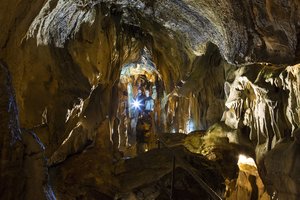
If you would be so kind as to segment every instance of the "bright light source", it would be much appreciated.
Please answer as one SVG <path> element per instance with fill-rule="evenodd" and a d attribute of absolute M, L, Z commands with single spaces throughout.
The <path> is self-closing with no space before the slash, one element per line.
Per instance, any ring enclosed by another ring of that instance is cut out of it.
<path fill-rule="evenodd" d="M 189 119 L 187 122 L 186 132 L 187 134 L 195 130 L 195 126 L 192 120 L 193 119 Z"/>
<path fill-rule="evenodd" d="M 256 164 L 254 160 L 253 159 L 253 158 L 245 156 L 246 155 L 239 155 L 238 166 L 240 171 L 247 172 L 245 173 L 250 174 L 254 176 L 259 176 Z"/>
<path fill-rule="evenodd" d="M 141 102 L 141 100 L 140 102 L 137 98 L 136 100 L 134 100 L 132 104 L 135 109 L 140 109 L 141 105 L 142 105 Z"/>
<path fill-rule="evenodd" d="M 256 167 L 255 160 L 254 162 L 253 158 L 245 156 L 245 155 L 240 154 L 239 156 L 238 165 L 245 164 L 250 165 Z"/>

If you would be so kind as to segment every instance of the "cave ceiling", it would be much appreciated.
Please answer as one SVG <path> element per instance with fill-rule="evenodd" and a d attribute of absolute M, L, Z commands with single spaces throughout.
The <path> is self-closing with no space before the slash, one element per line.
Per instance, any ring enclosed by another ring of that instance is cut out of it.
<path fill-rule="evenodd" d="M 209 42 L 216 44 L 220 50 L 223 57 L 228 61 L 234 63 L 259 61 L 290 62 L 295 58 L 295 54 L 297 41 L 297 35 L 299 31 L 299 3 L 296 1 L 259 1 L 247 2 L 225 1 L 125 1 L 80 1 L 48 1 L 30 26 L 28 36 L 36 36 L 38 45 L 41 43 L 46 44 L 50 42 L 54 43 L 57 47 L 62 47 L 68 39 L 74 37 L 80 28 L 81 24 L 87 24 L 92 25 L 100 14 L 96 10 L 99 5 L 105 5 L 112 12 L 118 15 L 119 19 L 119 23 L 136 27 L 158 41 L 162 34 L 166 39 L 177 40 L 192 54 L 197 56 L 205 54 L 206 44 Z"/>

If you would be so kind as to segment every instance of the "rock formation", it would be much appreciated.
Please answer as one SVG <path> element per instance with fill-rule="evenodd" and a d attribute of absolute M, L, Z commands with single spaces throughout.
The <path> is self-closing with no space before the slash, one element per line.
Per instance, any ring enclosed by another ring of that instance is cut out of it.
<path fill-rule="evenodd" d="M 48 182 L 48 171 L 44 154 L 45 147 L 43 145 L 37 137 L 32 131 L 22 130 L 20 128 L 18 116 L 18 111 L 15 99 L 15 94 L 11 84 L 11 77 L 4 63 L 0 63 L 1 77 L 1 81 L 0 85 L 1 89 L 1 130 L 3 131 L 1 135 L 1 174 L 0 178 L 1 182 L 0 191 L 1 191 L 0 195 L 1 199 L 34 199 L 34 198 L 51 200 L 55 198 L 51 187 Z"/>
<path fill-rule="evenodd" d="M 0 124 L 1 130 L 0 199 L 131 199 L 168 199 L 170 194 L 171 167 L 167 148 L 155 149 L 128 160 L 117 148 L 116 140 L 119 129 L 118 107 L 121 100 L 119 86 L 121 68 L 127 64 L 139 62 L 144 48 L 148 49 L 161 79 L 157 88 L 157 109 L 155 133 L 168 148 L 176 149 L 197 175 L 201 175 L 217 195 L 231 199 L 250 199 L 261 198 L 300 199 L 299 167 L 300 83 L 300 23 L 300 2 L 296 0 L 252 0 L 246 1 L 224 0 L 217 1 L 205 0 L 159 0 L 47 0 L 36 2 L 30 1 L 0 0 L 0 22 L 2 29 L 0 36 Z M 189 198 L 208 198 L 207 190 L 202 191 L 195 178 L 184 169 L 184 165 L 177 164 L 173 171 L 176 171 L 174 191 L 182 200 L 182 190 L 188 190 Z M 258 166 L 248 171 L 236 165 L 240 154 L 252 157 Z M 136 170 L 145 177 L 149 177 L 149 181 L 135 175 L 132 170 Z M 205 172 L 219 178 L 214 179 Z M 146 168 L 154 162 L 153 168 Z"/>
<path fill-rule="evenodd" d="M 278 199 L 297 199 L 299 184 L 295 175 L 289 175 L 298 167 L 296 163 L 300 156 L 295 153 L 297 146 L 297 135 L 299 131 L 299 98 L 294 95 L 299 93 L 299 65 L 286 67 L 262 66 L 251 66 L 242 67 L 236 71 L 236 77 L 231 86 L 227 85 L 230 89 L 228 98 L 225 104 L 228 110 L 225 113 L 225 124 L 235 129 L 240 129 L 245 130 L 241 133 L 249 138 L 255 149 L 256 159 L 261 175 L 268 180 L 272 179 L 273 181 L 266 181 L 267 186 L 269 186 L 272 193 L 278 193 Z M 288 151 L 283 157 L 291 161 L 282 161 L 275 165 L 276 161 L 280 156 L 278 154 L 279 148 L 281 153 Z M 276 186 L 275 185 L 283 181 L 287 183 L 289 188 Z M 242 127 L 249 127 L 248 131 Z M 283 146 L 289 150 L 282 150 Z M 277 159 L 273 155 L 279 156 Z M 277 181 L 273 180 L 276 176 Z"/>

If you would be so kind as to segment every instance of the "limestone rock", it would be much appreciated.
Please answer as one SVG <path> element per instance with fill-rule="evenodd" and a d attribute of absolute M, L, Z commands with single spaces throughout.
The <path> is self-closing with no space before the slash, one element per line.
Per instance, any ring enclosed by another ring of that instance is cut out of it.
<path fill-rule="evenodd" d="M 18 117 L 18 111 L 16 103 L 14 91 L 11 84 L 11 77 L 4 63 L 0 63 L 0 72 L 1 80 L 0 84 L 1 92 L 1 120 L 2 118 L 1 127 L 1 144 L 0 148 L 1 152 L 1 160 L 0 167 L 1 171 L 0 182 L 0 195 L 1 199 L 31 199 L 35 198 L 49 200 L 54 200 L 55 197 L 51 187 L 48 182 L 48 177 L 46 163 L 44 155 L 44 147 L 34 133 L 23 130 L 21 132 Z"/>
<path fill-rule="evenodd" d="M 139 197 L 139 193 L 145 192 L 149 190 L 152 191 L 150 195 L 155 195 L 159 199 L 166 199 L 171 194 L 169 189 L 171 182 L 170 172 L 172 171 L 172 159 L 175 154 L 175 169 L 176 167 L 175 176 L 175 194 L 174 198 L 178 199 L 183 198 L 184 191 L 186 191 L 187 198 L 195 199 L 201 196 L 204 198 L 209 198 L 207 191 L 204 191 L 203 188 L 186 169 L 185 163 L 193 163 L 189 169 L 195 171 L 210 187 L 222 194 L 223 189 L 223 185 L 217 184 L 213 179 L 223 180 L 220 172 L 212 162 L 199 155 L 193 154 L 187 151 L 181 146 L 177 147 L 157 149 L 144 153 L 144 155 L 129 160 L 125 160 L 116 170 L 116 175 L 120 182 L 119 189 L 120 190 L 119 195 L 125 195 L 132 191 L 137 197 L 137 199 L 148 199 L 149 196 Z M 185 179 L 191 180 L 189 182 Z"/>
<path fill-rule="evenodd" d="M 176 138 L 176 145 L 183 144 L 191 151 L 202 154 L 220 166 L 226 162 L 226 167 L 220 169 L 226 177 L 234 176 L 237 169 L 235 156 L 243 151 L 250 152 L 257 161 L 259 173 L 269 190 L 281 198 L 299 198 L 297 177 L 298 155 L 297 130 L 299 126 L 299 65 L 300 45 L 300 5 L 298 0 L 251 0 L 247 1 L 225 0 L 213 1 L 177 0 L 134 0 L 55 0 L 37 1 L 1 0 L 0 5 L 0 59 L 7 63 L 8 69 L 1 67 L 0 91 L 1 119 L 1 176 L 0 193 L 4 199 L 22 199 L 25 193 L 31 198 L 35 190 L 44 198 L 54 198 L 46 182 L 47 178 L 42 148 L 32 131 L 41 139 L 51 166 L 51 175 L 54 179 L 55 190 L 62 199 L 111 199 L 118 186 L 111 173 L 113 168 L 112 131 L 115 125 L 118 102 L 117 87 L 122 66 L 139 60 L 143 48 L 149 49 L 162 79 L 158 100 L 165 104 L 158 116 L 159 123 L 157 127 L 163 132 L 191 132 L 199 129 L 208 134 L 193 133 L 188 136 Z M 157 193 L 153 191 L 153 184 L 141 186 L 136 182 L 145 180 L 136 179 L 134 186 L 156 197 Z M 271 166 L 284 156 L 286 161 L 294 161 L 287 167 L 280 163 L 277 170 Z M 183 180 L 190 178 L 184 172 L 180 172 L 179 188 L 185 188 Z M 163 182 L 169 179 L 166 173 L 159 178 Z M 251 180 L 247 174 L 241 173 L 239 177 Z M 279 179 L 287 183 L 285 187 L 280 188 Z M 223 120 L 230 128 L 226 127 L 220 120 L 224 111 Z M 129 196 L 139 196 L 131 191 Z M 224 84 L 229 90 L 223 91 Z M 28 184 L 36 184 L 30 189 Z M 2 193 L 7 190 L 15 192 Z"/>
<path fill-rule="evenodd" d="M 299 65 L 277 68 L 270 66 L 254 66 L 242 68 L 238 70 L 234 81 L 231 86 L 229 96 L 226 103 L 228 110 L 225 114 L 225 123 L 233 128 L 242 130 L 246 127 L 249 127 L 249 131 L 243 132 L 252 142 L 255 149 L 257 161 L 260 173 L 267 186 L 272 183 L 272 192 L 278 193 L 279 198 L 296 198 L 299 193 L 295 188 L 297 184 L 297 175 L 294 174 L 287 178 L 285 173 L 291 173 L 296 166 L 298 154 L 296 153 L 297 145 L 297 131 L 295 130 L 299 125 L 299 116 L 298 112 L 299 102 L 299 98 L 294 94 L 299 94 Z M 291 163 L 289 169 L 284 167 L 283 163 Z M 287 187 L 280 186 L 285 179 Z M 282 113 L 286 113 L 285 117 L 281 117 Z M 291 195 L 291 197 L 286 197 L 285 194 Z M 285 162 L 281 159 L 288 159 Z M 289 153 L 286 151 L 292 151 Z"/>
<path fill-rule="evenodd" d="M 272 60 L 278 60 L 278 57 L 285 60 L 290 60 L 294 58 L 296 47 L 298 26 L 297 21 L 299 18 L 299 3 L 295 1 L 284 2 L 286 1 L 267 2 L 259 1 L 248 4 L 240 2 L 226 1 L 215 2 L 207 1 L 185 1 L 179 2 L 170 0 L 162 1 L 155 1 L 151 3 L 144 1 L 130 2 L 132 1 L 114 1 L 106 0 L 102 2 L 110 6 L 116 7 L 122 14 L 122 22 L 140 27 L 146 26 L 147 31 L 152 32 L 151 28 L 144 21 L 144 19 L 153 21 L 153 23 L 157 23 L 164 27 L 171 33 L 185 40 L 187 45 L 194 54 L 199 55 L 203 54 L 206 47 L 206 43 L 210 41 L 218 46 L 221 51 L 222 55 L 230 61 L 237 60 L 254 59 L 261 58 L 260 54 L 269 56 Z M 95 7 L 103 1 L 77 1 L 65 2 L 61 0 L 53 2 L 49 0 L 45 5 L 33 23 L 29 32 L 29 36 L 37 35 L 38 43 L 44 43 L 53 42 L 58 46 L 62 46 L 68 38 L 73 36 L 79 29 L 81 24 L 88 23 L 92 24 L 95 19 Z M 69 23 L 68 29 L 64 24 Z"/>

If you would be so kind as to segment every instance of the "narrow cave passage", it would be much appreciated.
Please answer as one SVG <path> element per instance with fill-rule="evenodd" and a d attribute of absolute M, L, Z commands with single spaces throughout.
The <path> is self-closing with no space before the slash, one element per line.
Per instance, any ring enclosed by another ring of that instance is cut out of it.
<path fill-rule="evenodd" d="M 117 115 L 118 120 L 119 120 L 117 129 L 118 135 L 117 137 L 114 133 L 114 146 L 118 146 L 118 149 L 122 152 L 124 157 L 132 157 L 157 147 L 157 137 L 156 133 L 160 128 L 160 104 L 161 98 L 164 92 L 164 87 L 161 75 L 152 60 L 150 51 L 145 47 L 141 52 L 141 58 L 136 62 L 127 64 L 123 66 L 120 75 L 120 80 L 118 85 L 119 95 L 119 101 Z"/>

